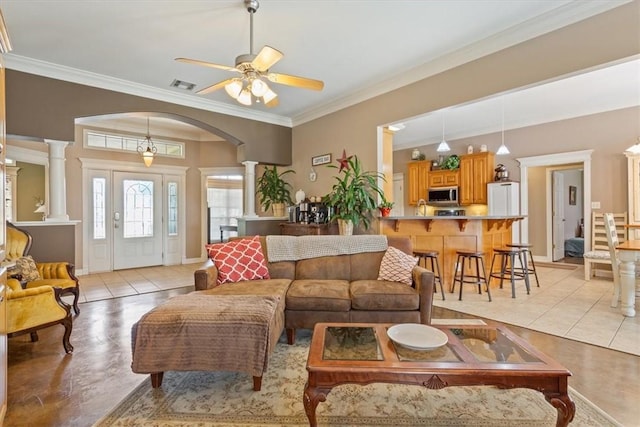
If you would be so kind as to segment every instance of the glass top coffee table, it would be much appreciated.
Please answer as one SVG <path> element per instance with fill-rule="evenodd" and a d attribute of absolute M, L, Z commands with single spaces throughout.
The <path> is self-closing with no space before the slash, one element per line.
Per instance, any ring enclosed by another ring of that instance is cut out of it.
<path fill-rule="evenodd" d="M 319 323 L 315 325 L 307 362 L 308 379 L 303 396 L 305 410 L 311 426 L 317 426 L 315 411 L 319 403 L 325 401 L 328 394 L 335 386 L 348 383 L 364 385 L 377 382 L 421 385 L 429 389 L 439 389 L 450 386 L 490 385 L 502 388 L 529 388 L 542 392 L 549 403 L 557 409 L 557 426 L 567 426 L 575 415 L 575 405 L 568 394 L 568 377 L 572 375 L 568 370 L 499 323 L 490 323 L 483 325 L 431 325 L 446 335 L 448 343 L 428 350 L 414 349 L 398 344 L 389 338 L 387 332 L 391 324 L 356 323 Z"/>

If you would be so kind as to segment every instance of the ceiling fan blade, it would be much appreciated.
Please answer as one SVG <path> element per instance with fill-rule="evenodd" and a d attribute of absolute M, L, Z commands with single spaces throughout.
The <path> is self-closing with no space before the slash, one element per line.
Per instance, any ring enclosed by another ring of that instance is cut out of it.
<path fill-rule="evenodd" d="M 266 75 L 271 82 L 313 90 L 323 90 L 324 84 L 322 81 L 307 78 L 284 74 L 276 73 L 270 73 Z"/>
<path fill-rule="evenodd" d="M 277 107 L 275 106 L 279 105 L 279 98 L 277 97 L 273 99 L 264 105 L 268 106 L 266 107 Z"/>
<path fill-rule="evenodd" d="M 204 61 L 186 58 L 175 58 L 176 61 L 193 64 L 198 65 L 230 71 L 241 72 L 234 67 L 227 66 Z"/>
<path fill-rule="evenodd" d="M 269 46 L 264 46 L 252 62 L 252 66 L 258 71 L 263 72 L 267 70 L 280 60 L 281 60 L 284 55 L 283 53 Z"/>
<path fill-rule="evenodd" d="M 233 80 L 234 79 L 230 78 L 204 88 L 196 92 L 196 94 L 202 95 L 210 93 L 223 87 L 233 81 Z"/>

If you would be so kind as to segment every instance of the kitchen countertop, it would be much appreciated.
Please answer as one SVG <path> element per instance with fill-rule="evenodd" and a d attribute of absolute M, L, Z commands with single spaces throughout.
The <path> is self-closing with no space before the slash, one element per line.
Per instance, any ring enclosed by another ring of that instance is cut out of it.
<path fill-rule="evenodd" d="M 378 219 L 385 220 L 492 220 L 515 219 L 521 219 L 526 217 L 526 215 L 503 215 L 505 216 L 497 215 L 491 216 L 487 215 L 481 216 L 476 215 L 462 216 L 426 216 L 414 215 L 412 216 L 395 216 L 381 217 Z"/>

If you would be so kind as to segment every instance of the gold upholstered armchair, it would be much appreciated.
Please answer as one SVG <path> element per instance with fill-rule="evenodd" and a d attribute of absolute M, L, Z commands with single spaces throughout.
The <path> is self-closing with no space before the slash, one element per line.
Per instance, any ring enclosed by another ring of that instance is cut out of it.
<path fill-rule="evenodd" d="M 38 340 L 37 330 L 59 324 L 63 325 L 65 329 L 62 341 L 66 353 L 73 353 L 73 347 L 69 340 L 72 329 L 72 320 L 70 306 L 61 300 L 61 290 L 46 285 L 23 290 L 19 280 L 10 277 L 7 281 L 7 333 L 9 337 L 30 333 L 32 343 Z"/>
<path fill-rule="evenodd" d="M 61 289 L 61 295 L 73 295 L 73 310 L 78 315 L 80 311 L 78 306 L 79 296 L 79 281 L 75 274 L 75 266 L 67 262 L 35 262 L 28 254 L 33 243 L 31 235 L 27 231 L 7 222 L 7 249 L 6 262 L 12 263 L 7 272 L 10 276 L 19 280 L 23 288 L 30 289 L 42 286 L 49 286 Z"/>

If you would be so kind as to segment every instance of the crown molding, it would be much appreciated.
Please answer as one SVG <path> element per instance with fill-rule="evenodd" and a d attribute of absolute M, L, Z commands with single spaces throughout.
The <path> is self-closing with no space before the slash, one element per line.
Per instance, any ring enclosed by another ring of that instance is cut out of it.
<path fill-rule="evenodd" d="M 553 10 L 527 21 L 516 24 L 510 28 L 497 34 L 443 55 L 431 61 L 421 64 L 398 75 L 379 82 L 373 82 L 352 94 L 324 104 L 316 106 L 290 118 L 196 97 L 115 78 L 7 53 L 3 54 L 6 68 L 18 71 L 128 94 L 252 120 L 289 127 L 296 126 L 343 109 L 399 88 L 419 81 L 444 71 L 544 34 L 631 2 L 634 0 L 612 0 L 610 1 L 576 1 L 559 6 Z"/>
<path fill-rule="evenodd" d="M 290 118 L 255 110 L 250 110 L 239 106 L 235 106 L 202 98 L 176 93 L 172 91 L 148 86 L 133 82 L 50 63 L 8 53 L 4 56 L 6 68 L 13 70 L 55 79 L 104 89 L 171 103 L 204 110 L 288 127 L 292 126 Z"/>
<path fill-rule="evenodd" d="M 560 6 L 553 10 L 529 20 L 514 25 L 506 30 L 479 41 L 443 55 L 430 61 L 417 66 L 401 74 L 370 85 L 354 93 L 331 102 L 319 106 L 292 117 L 292 125 L 297 126 L 326 115 L 427 78 L 447 70 L 547 33 L 572 24 L 631 2 L 632 0 L 618 0 L 605 2 L 575 2 Z"/>

